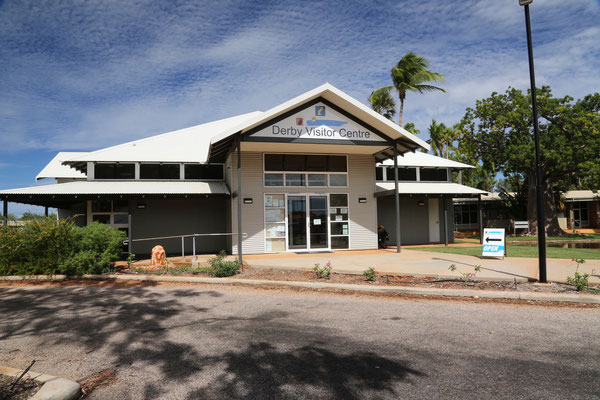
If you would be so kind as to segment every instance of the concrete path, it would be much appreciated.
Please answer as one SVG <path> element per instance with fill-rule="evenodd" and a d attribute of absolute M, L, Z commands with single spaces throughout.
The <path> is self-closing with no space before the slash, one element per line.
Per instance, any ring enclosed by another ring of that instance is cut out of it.
<path fill-rule="evenodd" d="M 286 254 L 276 256 L 270 255 L 256 255 L 246 256 L 245 260 L 250 266 L 258 268 L 312 269 L 315 263 L 323 265 L 330 260 L 334 271 L 348 273 L 360 273 L 369 267 L 373 267 L 381 273 L 420 276 L 453 277 L 461 277 L 460 273 L 472 272 L 475 265 L 481 265 L 481 272 L 476 275 L 479 279 L 502 280 L 525 280 L 538 278 L 538 260 L 534 258 L 483 259 L 478 257 L 410 250 L 403 250 L 400 254 L 384 250 L 373 250 L 371 251 L 349 251 L 324 254 L 310 254 L 306 255 Z M 547 259 L 547 270 L 548 280 L 559 282 L 565 282 L 567 277 L 573 275 L 576 269 L 576 263 L 568 259 Z M 581 274 L 587 272 L 594 275 L 589 279 L 591 283 L 600 282 L 600 260 L 589 260 L 578 269 Z M 456 264 L 457 270 L 453 272 L 448 269 L 451 264 Z"/>

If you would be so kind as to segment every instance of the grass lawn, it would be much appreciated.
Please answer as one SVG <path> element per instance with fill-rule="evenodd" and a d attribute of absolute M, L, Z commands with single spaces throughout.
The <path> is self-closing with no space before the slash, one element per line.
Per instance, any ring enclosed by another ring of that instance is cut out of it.
<path fill-rule="evenodd" d="M 583 240 L 587 240 L 600 239 L 600 233 L 585 233 L 580 236 L 568 237 L 547 237 L 546 240 L 563 240 L 570 241 Z M 513 241 L 537 241 L 537 236 L 519 236 L 515 237 L 506 235 L 506 239 L 508 242 Z M 479 235 L 467 235 L 467 238 L 472 239 L 479 239 Z"/>
<path fill-rule="evenodd" d="M 547 258 L 552 258 L 571 259 L 575 258 L 594 259 L 600 259 L 600 250 L 596 249 L 576 249 L 553 247 L 547 247 Z M 430 247 L 406 248 L 406 249 L 418 251 L 426 251 L 442 253 L 458 254 L 474 256 L 481 256 L 482 251 L 481 246 L 467 247 Z M 534 258 L 538 257 L 537 245 L 520 245 L 510 246 L 507 247 L 507 253 L 508 257 L 517 257 Z"/>

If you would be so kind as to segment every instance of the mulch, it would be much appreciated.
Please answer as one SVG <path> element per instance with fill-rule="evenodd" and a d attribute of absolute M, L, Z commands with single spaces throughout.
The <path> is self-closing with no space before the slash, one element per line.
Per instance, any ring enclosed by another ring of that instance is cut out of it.
<path fill-rule="evenodd" d="M 41 384 L 33 380 L 24 378 L 22 378 L 12 391 L 11 387 L 17 378 L 4 375 L 0 375 L 0 400 L 22 400 L 29 399 L 41 388 Z"/>

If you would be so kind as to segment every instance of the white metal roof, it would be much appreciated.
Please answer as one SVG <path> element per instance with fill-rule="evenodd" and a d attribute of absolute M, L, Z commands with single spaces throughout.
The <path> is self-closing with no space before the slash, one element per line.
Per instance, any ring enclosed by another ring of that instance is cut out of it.
<path fill-rule="evenodd" d="M 570 190 L 561 195 L 567 201 L 571 200 L 588 201 L 600 200 L 600 190 L 594 192 L 591 190 Z"/>
<path fill-rule="evenodd" d="M 153 136 L 90 152 L 78 157 L 73 157 L 65 161 L 75 164 L 89 161 L 104 162 L 146 162 L 150 161 L 161 162 L 206 162 L 207 155 L 211 137 L 233 126 L 238 126 L 244 121 L 254 117 L 262 112 L 252 112 L 183 129 Z"/>
<path fill-rule="evenodd" d="M 476 168 L 473 166 L 452 160 L 426 153 L 420 152 L 410 152 L 398 157 L 398 165 L 405 167 L 426 167 L 449 168 L 461 169 Z M 379 163 L 382 165 L 394 165 L 393 159 L 389 159 Z"/>
<path fill-rule="evenodd" d="M 154 136 L 102 149 L 63 161 L 81 170 L 85 170 L 84 163 L 91 162 L 207 162 L 211 145 L 222 140 L 230 137 L 238 132 L 245 132 L 303 104 L 318 98 L 322 98 L 333 103 L 381 132 L 392 139 L 397 139 L 409 144 L 413 148 L 430 148 L 427 143 L 330 84 L 327 83 L 279 105 L 265 112 L 258 111 Z"/>
<path fill-rule="evenodd" d="M 415 182 L 399 182 L 398 187 L 399 194 L 440 194 L 463 195 L 469 195 L 486 194 L 487 192 L 467 186 L 449 182 L 437 182 L 433 183 Z M 393 194 L 395 189 L 394 182 L 382 182 L 376 184 L 376 190 L 375 194 L 377 197 L 389 195 Z"/>
<path fill-rule="evenodd" d="M 201 182 L 179 181 L 76 181 L 66 183 L 36 186 L 14 189 L 0 190 L 0 195 L 105 195 L 156 194 L 160 195 L 165 194 L 229 194 L 229 190 L 226 184 L 222 182 Z"/>
<path fill-rule="evenodd" d="M 84 152 L 59 152 L 40 172 L 36 177 L 36 180 L 47 178 L 86 178 L 86 174 L 61 163 L 64 161 L 75 157 L 79 157 L 88 153 Z"/>

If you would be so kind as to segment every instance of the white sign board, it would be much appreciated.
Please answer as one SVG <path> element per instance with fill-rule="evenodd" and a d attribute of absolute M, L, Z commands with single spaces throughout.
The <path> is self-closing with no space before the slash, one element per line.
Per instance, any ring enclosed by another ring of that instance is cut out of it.
<path fill-rule="evenodd" d="M 354 142 L 386 142 L 386 140 L 328 106 L 322 103 L 318 103 L 307 108 L 277 122 L 253 134 L 253 137 L 288 140 L 332 140 Z"/>
<path fill-rule="evenodd" d="M 505 228 L 484 228 L 482 254 L 482 256 L 487 257 L 504 257 L 505 245 Z"/>

